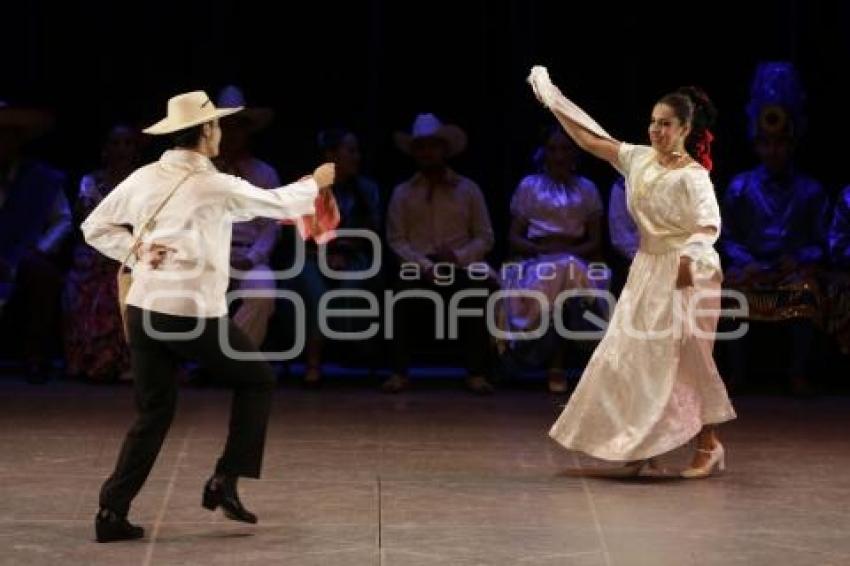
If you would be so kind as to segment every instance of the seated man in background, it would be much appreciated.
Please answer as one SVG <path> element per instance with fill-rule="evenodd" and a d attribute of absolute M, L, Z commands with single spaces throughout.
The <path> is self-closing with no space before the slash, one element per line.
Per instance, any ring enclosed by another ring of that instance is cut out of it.
<path fill-rule="evenodd" d="M 396 133 L 396 142 L 400 149 L 414 158 L 418 171 L 413 177 L 395 188 L 389 206 L 387 222 L 387 238 L 389 245 L 402 264 L 399 276 L 399 291 L 414 290 L 437 291 L 447 305 L 454 293 L 476 289 L 491 290 L 495 283 L 493 279 L 472 277 L 466 268 L 474 264 L 482 265 L 495 240 L 483 193 L 474 182 L 448 168 L 447 160 L 461 152 L 466 146 L 466 135 L 458 126 L 442 124 L 434 114 L 420 114 L 415 121 L 411 133 Z M 475 393 L 491 393 L 492 387 L 486 376 L 489 342 L 484 319 L 480 317 L 462 317 L 460 321 L 460 337 L 466 357 L 467 387 Z M 401 299 L 393 305 L 393 373 L 383 386 L 384 391 L 397 392 L 409 387 L 408 371 L 413 328 L 421 326 L 421 320 L 414 318 L 410 299 Z M 460 308 L 484 308 L 487 296 L 467 298 Z M 449 284 L 443 284 L 443 274 L 452 273 Z"/>

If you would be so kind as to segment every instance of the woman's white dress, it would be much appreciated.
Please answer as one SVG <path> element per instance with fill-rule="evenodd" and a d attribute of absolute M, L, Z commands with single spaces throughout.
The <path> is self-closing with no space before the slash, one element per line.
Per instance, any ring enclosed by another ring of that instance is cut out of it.
<path fill-rule="evenodd" d="M 719 293 L 721 276 L 719 259 L 713 245 L 720 231 L 719 209 L 708 171 L 696 163 L 676 170 L 661 167 L 651 146 L 620 145 L 618 164 L 627 181 L 627 206 L 640 231 L 640 246 L 604 337 L 598 346 L 566 408 L 551 429 L 550 436 L 565 447 L 610 461 L 629 461 L 653 457 L 685 444 L 705 425 L 721 423 L 736 417 L 712 357 L 712 352 L 720 305 Z M 681 255 L 691 256 L 695 287 L 682 291 L 675 289 Z M 713 236 L 701 231 L 701 227 L 715 227 Z"/>

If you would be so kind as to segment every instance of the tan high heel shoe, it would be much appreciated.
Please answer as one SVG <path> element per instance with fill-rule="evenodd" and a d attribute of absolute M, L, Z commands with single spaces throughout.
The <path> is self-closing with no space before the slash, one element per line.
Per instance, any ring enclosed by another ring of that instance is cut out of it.
<path fill-rule="evenodd" d="M 692 467 L 681 472 L 681 477 L 689 479 L 699 479 L 709 477 L 713 472 L 716 465 L 720 473 L 725 471 L 725 451 L 723 445 L 718 442 L 713 450 L 699 449 L 697 451 L 710 455 L 708 460 L 702 467 Z"/>

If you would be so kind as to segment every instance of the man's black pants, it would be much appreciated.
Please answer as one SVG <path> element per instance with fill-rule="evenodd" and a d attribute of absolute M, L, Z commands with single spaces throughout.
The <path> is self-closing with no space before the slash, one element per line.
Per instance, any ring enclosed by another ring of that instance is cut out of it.
<path fill-rule="evenodd" d="M 231 409 L 229 431 L 224 451 L 216 466 L 216 473 L 256 478 L 260 476 L 267 427 L 275 381 L 272 369 L 266 361 L 240 361 L 225 354 L 218 337 L 223 327 L 231 348 L 239 352 L 256 352 L 255 346 L 227 317 L 203 319 L 162 314 L 129 306 L 128 310 L 132 369 L 135 386 L 135 398 L 138 416 L 125 439 L 114 471 L 101 488 L 100 505 L 120 514 L 126 514 L 132 501 L 144 484 L 154 464 L 173 419 L 176 407 L 178 365 L 184 358 L 197 361 L 217 379 L 230 385 L 234 391 Z M 160 333 L 188 333 L 202 324 L 199 336 L 187 340 L 149 335 L 144 328 L 144 316 L 150 321 L 149 327 Z"/>

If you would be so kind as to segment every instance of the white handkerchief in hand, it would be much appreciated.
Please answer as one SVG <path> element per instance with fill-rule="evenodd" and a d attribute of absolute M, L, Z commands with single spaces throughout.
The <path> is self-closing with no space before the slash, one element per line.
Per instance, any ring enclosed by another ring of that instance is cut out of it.
<path fill-rule="evenodd" d="M 547 68 L 542 66 L 533 66 L 527 80 L 531 85 L 538 100 L 553 112 L 559 120 L 568 119 L 602 138 L 613 139 L 605 130 L 580 108 L 564 96 L 560 89 L 552 83 Z"/>
<path fill-rule="evenodd" d="M 554 86 L 551 81 L 546 67 L 540 66 L 533 66 L 527 79 L 532 88 L 536 97 L 540 102 L 549 107 L 552 102 L 551 91 Z"/>

